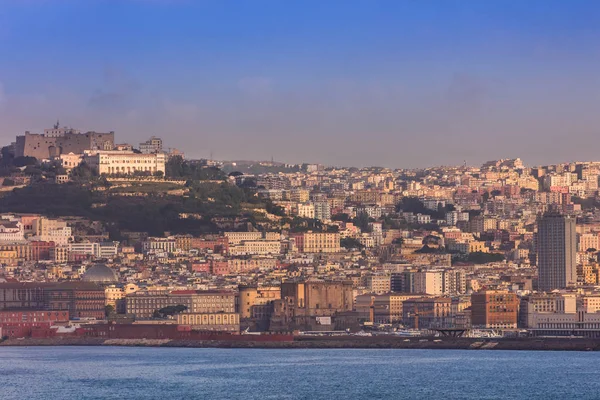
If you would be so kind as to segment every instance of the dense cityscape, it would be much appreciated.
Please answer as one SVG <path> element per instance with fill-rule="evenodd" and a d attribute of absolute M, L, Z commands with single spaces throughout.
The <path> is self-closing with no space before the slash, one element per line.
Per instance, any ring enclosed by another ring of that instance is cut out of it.
<path fill-rule="evenodd" d="M 250 337 L 256 340 L 291 340 L 295 337 L 327 335 L 417 337 L 444 336 L 499 337 L 600 337 L 600 207 L 599 194 L 600 162 L 579 162 L 529 167 L 520 158 L 489 161 L 480 166 L 444 166 L 422 169 L 352 168 L 307 164 L 296 165 L 273 162 L 190 160 L 180 151 L 163 146 L 162 138 L 154 137 L 136 145 L 121 142 L 116 133 L 83 132 L 57 123 L 41 133 L 26 132 L 1 150 L 0 247 L 0 336 L 4 339 L 70 337 L 174 338 L 221 333 L 220 339 Z"/>
<path fill-rule="evenodd" d="M 211 400 L 452 399 L 538 400 L 600 399 L 600 382 L 592 376 L 600 359 L 600 157 L 594 149 L 600 123 L 600 2 L 591 0 L 495 1 L 393 1 L 0 0 L 0 400 L 41 399 L 207 399 Z"/>

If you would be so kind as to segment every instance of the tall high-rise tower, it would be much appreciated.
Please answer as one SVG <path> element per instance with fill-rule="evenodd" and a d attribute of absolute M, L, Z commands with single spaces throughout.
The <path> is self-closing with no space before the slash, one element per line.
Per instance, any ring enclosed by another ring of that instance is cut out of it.
<path fill-rule="evenodd" d="M 556 213 L 546 213 L 543 217 L 538 220 L 537 247 L 538 282 L 538 289 L 541 291 L 547 291 L 574 286 L 577 282 L 576 263 L 576 253 L 577 249 L 576 236 L 576 221 L 574 217 L 563 215 Z"/>

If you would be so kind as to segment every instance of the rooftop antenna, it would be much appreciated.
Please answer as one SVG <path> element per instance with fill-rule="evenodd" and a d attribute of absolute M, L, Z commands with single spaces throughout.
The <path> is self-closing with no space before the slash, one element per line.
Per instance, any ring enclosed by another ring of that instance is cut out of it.
<path fill-rule="evenodd" d="M 212 162 L 213 158 L 213 152 L 211 149 L 210 154 L 210 159 Z"/>

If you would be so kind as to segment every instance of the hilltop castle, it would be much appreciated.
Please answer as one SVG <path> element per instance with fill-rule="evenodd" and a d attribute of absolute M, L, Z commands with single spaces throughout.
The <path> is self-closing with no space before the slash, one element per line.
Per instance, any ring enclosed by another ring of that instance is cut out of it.
<path fill-rule="evenodd" d="M 87 150 L 112 150 L 114 147 L 114 132 L 102 133 L 93 132 L 81 133 L 77 130 L 66 127 L 60 128 L 58 122 L 50 129 L 45 129 L 43 134 L 34 134 L 26 131 L 24 135 L 16 136 L 15 151 L 15 156 L 27 156 L 34 157 L 38 159 L 46 159 L 70 153 L 80 154 Z"/>

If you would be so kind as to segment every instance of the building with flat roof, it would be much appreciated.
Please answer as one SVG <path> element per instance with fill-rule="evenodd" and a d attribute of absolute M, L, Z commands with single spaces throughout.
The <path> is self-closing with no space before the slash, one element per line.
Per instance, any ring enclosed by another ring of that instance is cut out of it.
<path fill-rule="evenodd" d="M 43 310 L 52 312 L 66 310 L 71 318 L 89 318 L 104 319 L 105 314 L 105 292 L 102 287 L 90 282 L 31 283 L 7 282 L 0 284 L 0 310 Z"/>
<path fill-rule="evenodd" d="M 452 309 L 452 299 L 448 297 L 433 297 L 431 298 L 414 298 L 406 299 L 403 303 L 403 324 L 407 327 L 413 329 L 435 329 L 450 328 L 453 326 Z"/>
<path fill-rule="evenodd" d="M 422 297 L 422 294 L 400 293 L 386 293 L 377 295 L 371 294 L 365 294 L 357 296 L 355 300 L 355 309 L 359 314 L 361 320 L 379 324 L 388 324 L 401 323 L 403 318 L 403 303 L 407 300 Z"/>
<path fill-rule="evenodd" d="M 517 328 L 517 317 L 519 305 L 519 301 L 516 294 L 506 291 L 501 291 L 488 290 L 471 294 L 472 324 L 475 327 L 495 329 L 513 329 Z"/>
<path fill-rule="evenodd" d="M 190 325 L 192 329 L 206 331 L 238 332 L 240 329 L 240 315 L 237 313 L 227 313 L 223 312 L 221 313 L 181 313 L 176 315 L 177 323 L 181 325 Z"/>
<path fill-rule="evenodd" d="M 340 252 L 341 248 L 340 243 L 340 233 L 333 233 L 307 232 L 305 233 L 301 233 L 290 235 L 291 238 L 295 240 L 296 246 L 300 252 L 311 253 L 333 253 Z"/>
<path fill-rule="evenodd" d="M 223 313 L 238 313 L 237 294 L 229 291 L 208 291 L 186 290 L 180 290 L 176 291 L 140 291 L 126 296 L 126 305 L 127 313 L 135 315 L 136 320 L 152 319 L 156 311 L 169 306 L 174 306 L 181 305 L 187 307 L 186 313 L 198 313 L 202 314 Z"/>
<path fill-rule="evenodd" d="M 366 286 L 370 293 L 378 294 L 382 294 L 387 293 L 391 291 L 391 279 L 390 275 L 371 275 L 366 278 Z"/>
<path fill-rule="evenodd" d="M 523 328 L 528 328 L 534 325 L 534 316 L 568 313 L 568 314 L 575 313 L 577 309 L 577 299 L 575 294 L 551 293 L 536 293 L 520 298 L 519 313 L 519 326 Z M 594 310 L 590 312 L 596 312 Z"/>
<path fill-rule="evenodd" d="M 114 175 L 130 175 L 136 173 L 146 173 L 151 174 L 160 173 L 165 174 L 166 158 L 165 153 L 141 154 L 130 151 L 97 150 L 99 151 L 86 151 L 84 155 L 84 161 L 99 174 Z"/>
<path fill-rule="evenodd" d="M 577 273 L 576 269 L 577 263 L 577 246 L 576 221 L 574 217 L 553 213 L 548 213 L 538 220 L 537 247 L 538 285 L 540 291 L 548 291 L 575 286 L 577 282 Z"/>
<path fill-rule="evenodd" d="M 140 143 L 139 149 L 142 154 L 152 154 L 161 153 L 163 150 L 163 142 L 161 138 L 156 137 L 152 136 L 152 137 L 144 142 Z"/>

